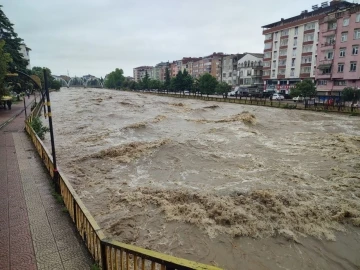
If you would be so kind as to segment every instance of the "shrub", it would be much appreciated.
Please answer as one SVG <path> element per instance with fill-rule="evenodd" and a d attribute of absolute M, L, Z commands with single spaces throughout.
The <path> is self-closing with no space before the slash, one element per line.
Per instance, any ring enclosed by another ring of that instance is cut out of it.
<path fill-rule="evenodd" d="M 34 117 L 32 120 L 32 122 L 30 124 L 33 129 L 38 136 L 39 138 L 43 140 L 45 137 L 45 133 L 49 131 L 49 128 L 44 126 L 39 117 Z"/>

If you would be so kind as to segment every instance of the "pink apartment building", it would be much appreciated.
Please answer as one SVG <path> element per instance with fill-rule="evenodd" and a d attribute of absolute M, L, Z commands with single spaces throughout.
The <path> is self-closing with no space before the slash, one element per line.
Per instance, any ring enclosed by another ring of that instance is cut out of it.
<path fill-rule="evenodd" d="M 360 5 L 355 4 L 344 9 L 339 9 L 328 14 L 323 18 L 319 20 L 319 41 L 317 51 L 317 70 L 315 76 L 317 83 L 317 90 L 319 95 L 340 95 L 341 91 L 346 87 L 354 87 L 360 89 L 360 13 Z"/>

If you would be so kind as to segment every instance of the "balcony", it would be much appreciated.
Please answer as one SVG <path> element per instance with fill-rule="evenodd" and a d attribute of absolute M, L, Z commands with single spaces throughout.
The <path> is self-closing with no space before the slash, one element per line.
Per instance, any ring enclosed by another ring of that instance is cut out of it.
<path fill-rule="evenodd" d="M 332 41 L 328 41 L 322 44 L 321 45 L 321 50 L 325 50 L 334 49 L 335 45 L 335 40 L 330 40 Z"/>
<path fill-rule="evenodd" d="M 328 60 L 320 60 L 319 62 L 318 69 L 323 70 L 327 69 L 331 69 L 331 68 L 333 61 L 332 59 Z"/>
<path fill-rule="evenodd" d="M 336 27 L 335 29 L 331 28 L 330 29 L 326 29 L 321 31 L 323 36 L 336 35 Z"/>

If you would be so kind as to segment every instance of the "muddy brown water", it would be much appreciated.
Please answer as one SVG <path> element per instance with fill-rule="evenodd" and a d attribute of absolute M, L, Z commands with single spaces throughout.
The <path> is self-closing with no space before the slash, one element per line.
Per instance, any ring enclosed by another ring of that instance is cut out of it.
<path fill-rule="evenodd" d="M 360 118 L 340 115 L 171 98 L 145 94 L 96 89 L 62 88 L 60 92 L 51 93 L 55 136 L 59 166 L 65 173 L 85 204 L 107 234 L 121 241 L 227 269 L 360 269 Z"/>

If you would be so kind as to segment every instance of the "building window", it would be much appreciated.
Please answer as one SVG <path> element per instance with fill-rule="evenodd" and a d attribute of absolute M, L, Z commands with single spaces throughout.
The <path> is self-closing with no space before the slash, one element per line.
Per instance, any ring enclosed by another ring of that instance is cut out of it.
<path fill-rule="evenodd" d="M 360 22 L 360 13 L 358 14 L 357 14 L 356 18 L 356 22 Z"/>
<path fill-rule="evenodd" d="M 338 71 L 339 73 L 343 73 L 344 71 L 344 65 L 345 64 L 342 63 L 338 64 Z"/>
<path fill-rule="evenodd" d="M 359 46 L 357 45 L 356 45 L 352 47 L 352 54 L 354 55 L 358 55 Z"/>
<path fill-rule="evenodd" d="M 326 57 L 325 61 L 326 60 L 330 60 L 333 59 L 333 51 L 327 51 L 326 54 L 325 58 Z"/>
<path fill-rule="evenodd" d="M 272 74 L 272 75 L 270 76 L 275 77 L 275 71 L 273 69 Z"/>
<path fill-rule="evenodd" d="M 294 77 L 295 73 L 294 75 L 295 71 L 294 69 L 291 69 L 290 74 L 291 77 Z"/>
<path fill-rule="evenodd" d="M 223 78 L 226 78 L 226 73 L 223 73 Z"/>
<path fill-rule="evenodd" d="M 277 52 L 274 52 L 273 58 L 276 59 L 277 59 Z"/>
<path fill-rule="evenodd" d="M 341 35 L 341 42 L 346 42 L 347 40 L 348 32 L 342 32 Z"/>
<path fill-rule="evenodd" d="M 305 30 L 310 30 L 315 29 L 315 23 L 313 22 L 314 23 L 309 23 L 305 25 Z"/>
<path fill-rule="evenodd" d="M 271 49 L 272 47 L 272 43 L 268 42 L 269 43 L 265 43 L 265 48 L 264 46 L 265 50 L 267 49 Z"/>
<path fill-rule="evenodd" d="M 281 46 L 287 46 L 288 42 L 288 39 L 282 39 L 280 43 Z"/>
<path fill-rule="evenodd" d="M 264 72 L 263 70 L 263 76 L 269 76 L 270 75 L 270 71 L 269 70 L 265 70 Z"/>
<path fill-rule="evenodd" d="M 278 39 L 278 32 L 276 32 L 275 35 L 275 39 Z"/>
<path fill-rule="evenodd" d="M 278 74 L 279 75 L 284 75 L 285 73 L 285 69 L 279 69 Z"/>
<path fill-rule="evenodd" d="M 301 73 L 310 73 L 311 71 L 311 67 L 302 67 L 301 69 Z"/>
<path fill-rule="evenodd" d="M 272 38 L 272 34 L 269 34 L 265 35 L 265 40 L 268 40 Z"/>
<path fill-rule="evenodd" d="M 349 24 L 349 18 L 344 18 L 343 21 L 343 26 L 348 26 Z"/>
<path fill-rule="evenodd" d="M 322 74 L 330 74 L 331 73 L 331 69 L 329 68 L 325 69 L 324 68 Z"/>
<path fill-rule="evenodd" d="M 333 23 L 329 23 L 328 26 L 328 30 L 335 30 L 337 27 L 337 23 L 335 22 L 331 22 Z"/>
<path fill-rule="evenodd" d="M 357 67 L 357 62 L 350 62 L 350 72 L 355 72 Z"/>
<path fill-rule="evenodd" d="M 296 48 L 294 48 L 292 52 L 292 57 L 296 57 Z"/>
<path fill-rule="evenodd" d="M 292 61 L 291 66 L 294 67 L 295 67 L 295 59 L 292 59 Z"/>
<path fill-rule="evenodd" d="M 295 30 L 294 35 L 297 36 L 298 34 L 298 27 L 295 27 Z"/>
<path fill-rule="evenodd" d="M 302 62 L 300 63 L 306 64 L 307 63 L 311 63 L 312 61 L 312 56 L 304 56 L 306 57 L 302 57 Z"/>
<path fill-rule="evenodd" d="M 276 40 L 274 43 L 274 47 L 275 51 L 277 48 L 277 44 L 278 44 Z"/>
<path fill-rule="evenodd" d="M 264 62 L 263 66 L 266 67 L 270 67 L 270 62 L 268 61 L 264 61 Z"/>
<path fill-rule="evenodd" d="M 334 86 L 346 86 L 346 81 L 344 80 L 338 80 L 334 81 Z"/>
<path fill-rule="evenodd" d="M 264 59 L 271 58 L 271 52 L 265 52 L 264 55 Z"/>
<path fill-rule="evenodd" d="M 279 51 L 279 55 L 282 56 L 287 55 L 287 50 L 286 49 L 284 50 L 285 49 Z"/>
<path fill-rule="evenodd" d="M 279 66 L 286 66 L 286 59 L 282 59 L 280 60 L 279 61 Z"/>
<path fill-rule="evenodd" d="M 360 39 L 360 29 L 355 29 L 354 34 L 354 39 Z"/>
<path fill-rule="evenodd" d="M 305 42 L 309 41 L 313 41 L 314 39 L 314 34 L 308 34 L 304 36 L 304 40 Z"/>
<path fill-rule="evenodd" d="M 288 36 L 289 32 L 289 29 L 285 29 L 287 30 L 282 30 L 281 32 L 281 36 Z"/>
<path fill-rule="evenodd" d="M 312 47 L 314 46 L 310 45 L 306 45 L 304 47 L 303 45 L 303 50 L 304 54 L 306 52 L 312 52 Z"/>
<path fill-rule="evenodd" d="M 296 47 L 297 45 L 297 38 L 294 38 L 293 46 Z"/>
<path fill-rule="evenodd" d="M 276 68 L 276 61 L 274 59 L 273 64 L 273 68 Z"/>
<path fill-rule="evenodd" d="M 346 48 L 340 48 L 340 57 L 345 57 L 346 53 Z"/>
<path fill-rule="evenodd" d="M 318 85 L 327 85 L 327 80 L 319 80 L 318 83 Z"/>

